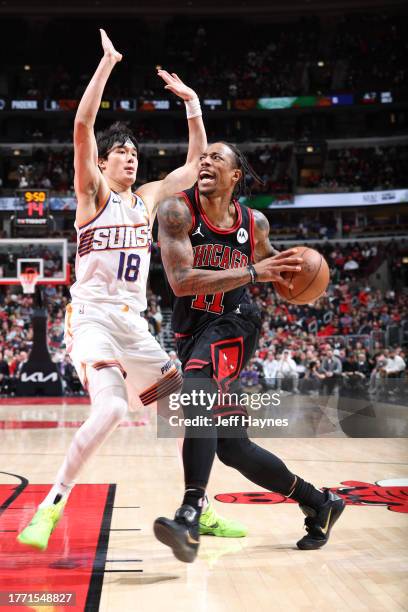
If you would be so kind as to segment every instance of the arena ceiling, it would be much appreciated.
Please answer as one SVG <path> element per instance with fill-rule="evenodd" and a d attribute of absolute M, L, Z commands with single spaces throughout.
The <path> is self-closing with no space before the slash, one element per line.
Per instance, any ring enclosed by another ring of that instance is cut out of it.
<path fill-rule="evenodd" d="M 144 16 L 177 15 L 211 15 L 223 14 L 240 15 L 244 14 L 253 15 L 258 14 L 281 15 L 285 14 L 300 15 L 311 13 L 351 12 L 363 9 L 379 9 L 388 10 L 407 6 L 406 0 L 9 0 L 8 0 L 0 0 L 0 14 L 27 16 L 41 16 L 86 14 L 94 16 L 98 14 L 114 14 L 118 15 L 131 14 Z"/>

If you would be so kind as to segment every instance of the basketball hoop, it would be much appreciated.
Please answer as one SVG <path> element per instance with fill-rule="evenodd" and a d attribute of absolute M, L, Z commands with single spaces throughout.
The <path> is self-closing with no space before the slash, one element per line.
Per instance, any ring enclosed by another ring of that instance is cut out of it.
<path fill-rule="evenodd" d="M 21 284 L 23 288 L 23 294 L 33 294 L 35 291 L 35 287 L 39 277 L 39 272 L 33 268 L 27 268 L 25 271 L 20 273 L 18 277 Z"/>

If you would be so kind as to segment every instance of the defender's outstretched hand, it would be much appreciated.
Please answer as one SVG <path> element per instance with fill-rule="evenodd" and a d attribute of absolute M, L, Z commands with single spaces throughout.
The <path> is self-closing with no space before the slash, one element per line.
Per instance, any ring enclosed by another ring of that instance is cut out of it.
<path fill-rule="evenodd" d="M 195 91 L 187 86 L 175 73 L 169 73 L 165 70 L 159 69 L 157 73 L 163 80 L 166 84 L 165 89 L 170 91 L 185 101 L 191 100 L 198 97 Z"/>
<path fill-rule="evenodd" d="M 123 55 L 116 50 L 112 42 L 109 38 L 104 30 L 100 28 L 102 46 L 104 51 L 104 55 L 109 57 L 115 60 L 115 62 L 121 62 Z"/>

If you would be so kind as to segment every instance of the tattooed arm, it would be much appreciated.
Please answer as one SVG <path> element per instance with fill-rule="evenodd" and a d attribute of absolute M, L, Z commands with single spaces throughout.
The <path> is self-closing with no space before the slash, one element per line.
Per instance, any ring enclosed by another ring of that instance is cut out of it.
<path fill-rule="evenodd" d="M 192 220 L 190 211 L 182 198 L 175 196 L 162 201 L 158 209 L 159 237 L 162 259 L 168 279 L 174 293 L 177 297 L 200 294 L 213 294 L 221 291 L 225 292 L 247 284 L 252 280 L 248 268 L 236 268 L 218 271 L 193 268 L 194 261 L 192 245 L 189 234 L 192 226 Z M 254 266 L 260 282 L 277 281 L 289 287 L 289 282 L 282 278 L 280 273 L 286 271 L 292 271 L 299 268 L 300 259 L 292 255 L 297 251 L 292 249 L 276 256 L 267 258 Z"/>
<path fill-rule="evenodd" d="M 278 255 L 280 252 L 275 249 L 270 243 L 269 238 L 270 225 L 268 220 L 264 214 L 257 210 L 253 209 L 252 211 L 255 223 L 254 231 L 255 239 L 255 261 L 258 262 L 268 257 Z"/>

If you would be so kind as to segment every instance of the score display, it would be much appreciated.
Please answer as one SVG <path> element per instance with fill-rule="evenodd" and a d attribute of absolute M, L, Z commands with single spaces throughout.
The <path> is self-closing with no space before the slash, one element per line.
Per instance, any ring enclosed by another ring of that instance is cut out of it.
<path fill-rule="evenodd" d="M 15 217 L 14 222 L 16 229 L 22 231 L 27 230 L 46 229 L 49 217 L 49 199 L 47 190 L 39 189 L 26 189 L 17 191 L 17 195 L 20 201 L 20 205 Z"/>

